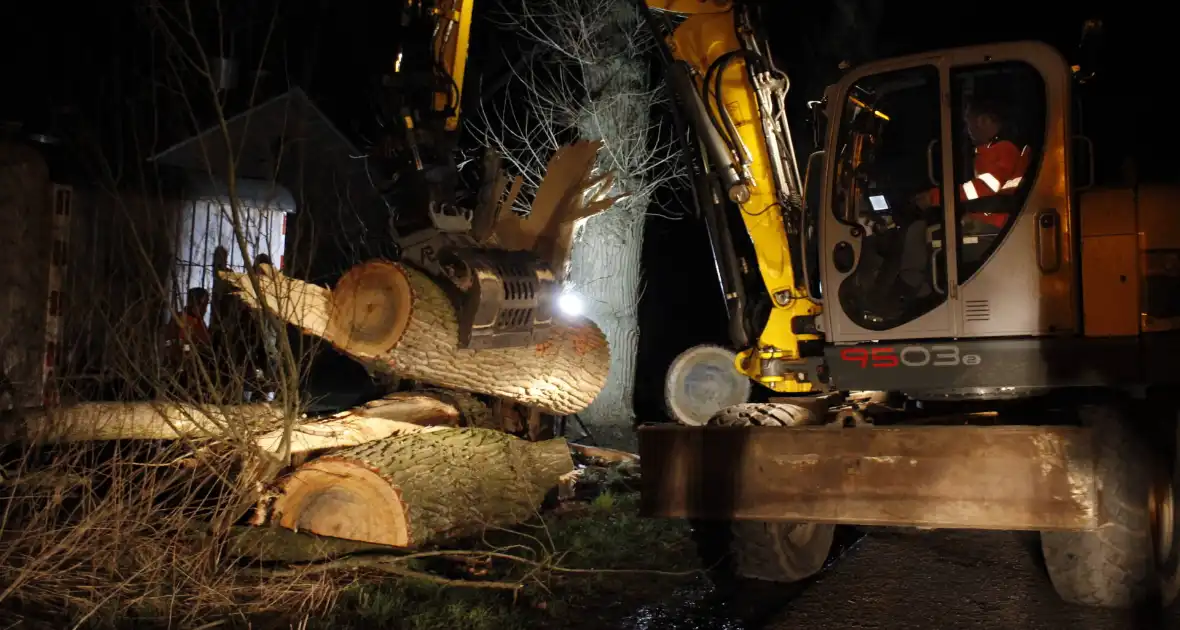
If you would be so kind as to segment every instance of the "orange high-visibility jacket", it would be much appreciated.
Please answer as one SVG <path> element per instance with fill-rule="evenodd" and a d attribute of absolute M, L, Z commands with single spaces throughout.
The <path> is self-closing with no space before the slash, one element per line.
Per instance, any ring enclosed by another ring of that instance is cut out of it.
<path fill-rule="evenodd" d="M 974 178 L 962 184 L 959 188 L 959 201 L 967 201 L 990 196 L 1011 194 L 1015 193 L 1029 164 L 1029 147 L 1020 149 L 1009 140 L 997 140 L 984 145 L 975 147 L 974 170 Z M 968 217 L 1003 228 L 1007 220 L 1007 216 L 1002 214 L 968 213 Z M 931 205 L 941 205 L 941 189 L 936 187 L 931 190 Z"/>
<path fill-rule="evenodd" d="M 185 311 L 180 316 L 180 325 L 174 328 L 173 334 L 175 339 L 192 343 L 207 344 L 211 343 L 211 334 L 203 319 Z"/>

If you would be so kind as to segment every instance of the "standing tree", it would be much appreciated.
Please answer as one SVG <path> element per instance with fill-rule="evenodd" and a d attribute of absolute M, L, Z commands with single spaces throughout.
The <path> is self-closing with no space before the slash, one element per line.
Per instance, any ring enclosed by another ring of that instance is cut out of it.
<path fill-rule="evenodd" d="M 600 441 L 622 448 L 634 448 L 632 403 L 639 336 L 638 309 L 641 287 L 641 258 L 645 222 L 654 191 L 679 174 L 675 138 L 662 133 L 656 115 L 664 99 L 663 91 L 652 84 L 648 54 L 651 38 L 635 6 L 627 0 L 521 0 L 509 9 L 503 27 L 526 41 L 524 56 L 515 67 L 500 106 L 483 109 L 478 132 L 488 145 L 504 155 L 510 169 L 524 178 L 526 194 L 537 189 L 551 153 L 570 139 L 602 140 L 598 169 L 617 172 L 614 194 L 629 195 L 605 212 L 585 220 L 577 229 L 566 277 L 566 290 L 578 297 L 588 316 L 604 331 L 611 350 L 610 374 L 605 389 L 581 415 Z"/>

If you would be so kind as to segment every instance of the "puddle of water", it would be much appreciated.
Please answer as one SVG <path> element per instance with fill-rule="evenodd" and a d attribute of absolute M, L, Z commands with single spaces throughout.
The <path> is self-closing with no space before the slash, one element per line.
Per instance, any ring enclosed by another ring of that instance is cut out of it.
<path fill-rule="evenodd" d="M 717 590 L 711 586 L 707 585 L 701 587 L 682 589 L 676 592 L 665 601 L 658 604 L 643 606 L 623 622 L 622 627 L 631 630 L 661 630 L 674 628 L 678 630 L 746 630 L 740 620 L 719 616 L 717 610 L 708 610 L 716 607 L 717 603 L 712 601 L 717 595 Z"/>
<path fill-rule="evenodd" d="M 624 620 L 620 627 L 629 630 L 751 630 L 762 626 L 772 617 L 779 613 L 812 584 L 826 575 L 839 560 L 858 546 L 865 533 L 849 528 L 839 528 L 832 552 L 823 570 L 808 580 L 794 584 L 780 584 L 754 580 L 743 580 L 724 593 L 703 578 L 699 584 L 675 591 L 662 602 L 642 606 Z"/>

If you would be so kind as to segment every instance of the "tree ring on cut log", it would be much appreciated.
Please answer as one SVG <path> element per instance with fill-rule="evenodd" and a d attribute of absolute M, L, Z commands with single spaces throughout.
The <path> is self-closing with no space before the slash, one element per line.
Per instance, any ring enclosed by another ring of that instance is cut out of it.
<path fill-rule="evenodd" d="M 401 547 L 409 545 L 409 530 L 404 504 L 397 489 L 377 472 L 356 462 L 328 457 L 308 462 L 282 482 L 283 498 L 281 511 L 277 510 L 273 517 L 279 526 L 297 531 Z"/>
<path fill-rule="evenodd" d="M 327 327 L 328 336 L 341 342 L 355 352 L 377 355 L 387 352 L 397 344 L 409 323 L 413 299 L 413 292 L 407 276 L 397 264 L 385 261 L 373 261 L 352 267 L 338 282 L 332 293 L 332 308 Z"/>

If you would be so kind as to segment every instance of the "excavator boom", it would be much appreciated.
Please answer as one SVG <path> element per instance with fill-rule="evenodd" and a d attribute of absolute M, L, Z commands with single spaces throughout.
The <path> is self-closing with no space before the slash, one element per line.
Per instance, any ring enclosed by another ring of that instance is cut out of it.
<path fill-rule="evenodd" d="M 775 66 L 746 6 L 729 1 L 647 0 L 641 8 L 659 43 L 670 83 L 708 161 L 698 198 L 708 226 L 731 321 L 731 339 L 740 351 L 734 361 L 739 372 L 777 392 L 807 392 L 815 386 L 808 368 L 808 341 L 813 347 L 822 340 L 815 325 L 822 306 L 810 287 L 807 250 L 808 235 L 814 231 L 803 208 L 803 187 L 786 116 L 785 100 L 789 78 Z M 740 259 L 730 233 L 725 203 L 734 204 L 752 246 L 754 261 Z M 712 189 L 720 184 L 725 200 Z"/>

